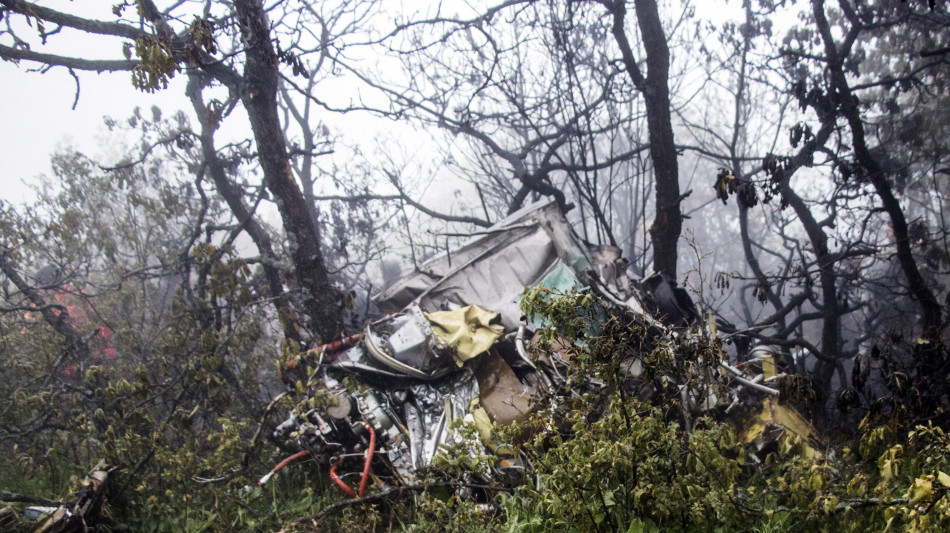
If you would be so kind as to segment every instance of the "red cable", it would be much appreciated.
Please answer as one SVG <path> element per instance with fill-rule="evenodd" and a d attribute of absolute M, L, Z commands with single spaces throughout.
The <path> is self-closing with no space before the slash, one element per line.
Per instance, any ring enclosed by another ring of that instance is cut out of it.
<path fill-rule="evenodd" d="M 357 342 L 364 336 L 363 332 L 355 335 L 320 346 L 314 349 L 317 351 L 324 350 L 327 352 L 328 357 L 344 348 L 354 345 Z"/>
<path fill-rule="evenodd" d="M 330 476 L 337 485 L 349 495 L 353 498 L 363 498 L 365 495 L 365 491 L 375 450 L 376 436 L 374 429 L 363 421 L 362 425 L 370 432 L 370 442 L 365 454 L 366 455 L 358 495 L 340 478 L 336 472 L 337 467 L 342 463 L 342 456 L 330 469 Z"/>
<path fill-rule="evenodd" d="M 337 467 L 342 460 L 342 456 L 339 461 L 335 464 L 331 466 L 330 471 L 330 476 L 338 486 L 354 499 L 358 497 L 356 493 L 344 482 L 339 477 L 336 472 Z"/>
<path fill-rule="evenodd" d="M 316 347 L 310 350 L 306 353 L 325 351 L 325 355 L 328 361 L 333 361 L 339 351 L 356 344 L 364 336 L 363 332 L 355 335 Z M 290 379 L 286 376 L 285 371 L 293 370 L 302 356 L 298 355 L 288 361 L 280 376 L 281 381 L 287 384 L 291 384 Z"/>
<path fill-rule="evenodd" d="M 371 468 L 371 464 L 375 450 L 376 438 L 375 431 L 371 425 L 364 423 L 361 424 L 370 432 L 370 442 L 369 447 L 366 452 L 366 457 L 359 490 L 359 496 L 360 498 L 364 497 L 366 486 Z"/>
<path fill-rule="evenodd" d="M 286 458 L 279 463 L 265 476 L 257 483 L 262 486 L 265 483 L 276 473 L 292 462 L 303 457 L 307 456 L 310 452 L 306 450 L 303 450 L 292 455 Z"/>

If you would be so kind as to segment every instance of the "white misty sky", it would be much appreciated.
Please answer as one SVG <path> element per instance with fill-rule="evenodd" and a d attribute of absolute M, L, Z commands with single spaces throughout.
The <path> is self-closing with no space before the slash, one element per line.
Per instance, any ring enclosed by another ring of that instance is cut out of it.
<path fill-rule="evenodd" d="M 121 157 L 104 137 L 103 115 L 108 115 L 119 120 L 128 117 L 136 105 L 145 109 L 157 104 L 167 115 L 179 109 L 190 111 L 190 105 L 184 96 L 184 76 L 175 77 L 169 89 L 151 94 L 142 93 L 132 87 L 129 73 L 100 74 L 79 71 L 80 92 L 76 108 L 72 109 L 76 93 L 76 82 L 65 69 L 55 68 L 45 73 L 29 72 L 36 66 L 25 61 L 17 65 L 0 60 L 0 114 L 3 126 L 0 132 L 0 199 L 18 202 L 30 199 L 31 192 L 24 182 L 33 182 L 38 175 L 50 175 L 49 156 L 56 150 L 71 147 L 106 160 Z M 79 37 L 69 52 L 81 51 L 80 56 L 90 58 L 116 59 L 122 56 L 116 40 L 102 41 Z M 369 121 L 362 117 L 349 115 L 330 122 L 356 133 L 355 138 L 375 138 L 368 132 L 380 127 L 379 122 Z M 738 8 L 737 2 L 725 2 L 727 9 L 719 2 L 694 2 L 698 19 L 724 20 L 725 12 Z M 88 13 L 84 6 L 81 14 L 103 20 L 111 20 L 111 4 L 105 2 L 100 10 Z M 75 12 L 76 6 L 64 0 L 52 0 L 45 5 Z M 58 40 L 51 52 L 61 51 L 62 35 Z M 26 36 L 35 30 L 26 29 L 22 35 Z M 415 7 L 411 1 L 404 9 Z M 234 116 L 230 122 L 237 127 Z"/>
<path fill-rule="evenodd" d="M 30 192 L 22 183 L 42 174 L 50 174 L 49 157 L 57 148 L 71 146 L 92 154 L 101 154 L 99 139 L 103 126 L 102 116 L 107 113 L 116 118 L 128 116 L 136 105 L 149 106 L 155 103 L 163 107 L 169 103 L 172 94 L 148 95 L 137 93 L 131 85 L 129 73 L 106 74 L 80 73 L 80 96 L 75 110 L 72 109 L 77 85 L 66 69 L 56 68 L 45 73 L 29 72 L 38 65 L 28 62 L 12 63 L 0 61 L 0 115 L 3 125 L 0 138 L 0 199 L 18 201 L 29 198 Z M 38 42 L 31 43 L 35 50 L 51 53 L 68 53 L 88 58 L 121 59 L 121 50 L 115 39 L 73 38 L 66 33 L 50 37 L 48 49 Z M 114 20 L 111 2 L 84 3 L 81 7 L 67 0 L 49 0 L 42 2 L 44 6 L 102 20 Z M 36 39 L 37 30 L 24 24 L 21 17 L 15 17 L 15 28 L 21 38 Z M 183 94 L 183 89 L 175 91 L 175 96 Z"/>
<path fill-rule="evenodd" d="M 15 201 L 27 199 L 31 193 L 23 182 L 32 180 L 40 174 L 50 175 L 49 162 L 50 154 L 60 148 L 73 147 L 86 153 L 107 155 L 108 146 L 103 146 L 104 114 L 119 119 L 129 116 L 136 105 L 148 109 L 156 104 L 168 112 L 179 108 L 185 103 L 183 96 L 183 80 L 176 79 L 176 86 L 166 92 L 151 94 L 140 93 L 133 88 L 128 73 L 106 74 L 80 73 L 80 95 L 76 108 L 72 110 L 76 88 L 75 82 L 65 69 L 54 69 L 44 74 L 27 72 L 29 65 L 23 61 L 19 66 L 0 61 L 0 114 L 3 118 L 0 145 L 0 198 Z"/>

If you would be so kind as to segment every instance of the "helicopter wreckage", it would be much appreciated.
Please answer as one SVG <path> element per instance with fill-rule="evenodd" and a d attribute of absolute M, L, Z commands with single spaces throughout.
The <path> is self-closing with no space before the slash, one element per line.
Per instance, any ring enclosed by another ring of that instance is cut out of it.
<path fill-rule="evenodd" d="M 570 340 L 560 350 L 542 349 L 533 334 L 542 327 L 524 318 L 518 302 L 526 289 L 541 286 L 557 291 L 581 290 L 595 293 L 606 306 L 643 318 L 654 335 L 677 335 L 696 327 L 700 318 L 687 292 L 659 273 L 638 281 L 627 276 L 628 264 L 616 247 L 584 245 L 553 202 L 530 205 L 469 239 L 457 249 L 432 258 L 373 299 L 386 316 L 367 325 L 360 334 L 319 347 L 287 363 L 289 373 L 309 368 L 297 390 L 308 397 L 278 426 L 274 436 L 300 450 L 277 465 L 258 482 L 264 485 L 275 473 L 298 458 L 315 457 L 330 466 L 329 474 L 342 491 L 354 498 L 364 498 L 370 480 L 391 485 L 409 484 L 446 450 L 467 450 L 473 457 L 490 453 L 497 460 L 486 469 L 494 479 L 526 479 L 531 466 L 492 438 L 491 425 L 505 426 L 522 420 L 552 391 L 563 390 L 570 363 Z M 773 448 L 780 439 L 794 439 L 809 456 L 822 447 L 814 429 L 796 410 L 778 401 L 779 391 L 769 384 L 779 374 L 779 351 L 760 346 L 753 350 L 740 369 L 723 359 L 715 378 L 727 394 L 698 393 L 682 383 L 684 408 L 698 414 L 716 408 L 727 414 L 740 403 L 746 404 L 736 424 L 742 442 L 759 451 Z M 478 432 L 459 431 L 467 423 Z"/>

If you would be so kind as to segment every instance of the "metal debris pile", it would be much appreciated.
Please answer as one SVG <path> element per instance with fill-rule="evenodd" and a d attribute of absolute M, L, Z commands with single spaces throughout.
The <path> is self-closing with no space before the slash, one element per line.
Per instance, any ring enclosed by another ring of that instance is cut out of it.
<path fill-rule="evenodd" d="M 484 464 L 470 474 L 484 479 L 525 480 L 531 465 L 492 437 L 492 423 L 504 426 L 524 419 L 546 392 L 563 384 L 570 356 L 554 354 L 531 358 L 528 333 L 538 326 L 524 321 L 518 302 L 525 289 L 542 285 L 553 290 L 591 290 L 611 305 L 633 312 L 663 332 L 695 326 L 699 317 L 687 292 L 669 279 L 656 274 L 640 281 L 627 276 L 627 263 L 616 247 L 586 247 L 552 202 L 531 205 L 468 240 L 459 248 L 433 258 L 376 297 L 375 302 L 387 316 L 366 326 L 361 334 L 310 351 L 314 359 L 291 361 L 298 372 L 305 366 L 310 370 L 304 377 L 307 399 L 277 428 L 275 436 L 302 450 L 284 461 L 260 480 L 260 485 L 293 460 L 312 455 L 330 466 L 330 476 L 349 497 L 362 498 L 371 482 L 385 487 L 410 483 L 443 453 L 496 458 L 493 464 Z M 730 374 L 728 396 L 691 403 L 694 409 L 705 409 L 724 403 L 730 411 L 742 398 L 777 396 L 778 390 L 765 384 L 768 352 L 761 350 L 754 375 L 723 362 L 723 375 Z M 787 408 L 769 399 L 741 429 L 744 441 L 763 447 L 786 434 L 780 422 L 791 417 Z M 799 416 L 789 434 L 811 434 L 810 426 Z M 477 428 L 476 436 L 463 428 Z"/>

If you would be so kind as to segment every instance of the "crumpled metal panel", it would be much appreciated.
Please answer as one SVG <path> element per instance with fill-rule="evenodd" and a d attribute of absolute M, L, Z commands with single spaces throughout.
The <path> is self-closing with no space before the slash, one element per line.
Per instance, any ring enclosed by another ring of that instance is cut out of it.
<path fill-rule="evenodd" d="M 491 421 L 503 426 L 524 420 L 533 408 L 533 404 L 539 396 L 539 391 L 537 387 L 519 380 L 510 366 L 497 353 L 488 353 L 483 356 L 475 371 L 478 384 L 480 403 Z"/>
<path fill-rule="evenodd" d="M 525 288 L 535 285 L 550 271 L 560 265 L 579 271 L 589 268 L 591 262 L 586 249 L 559 211 L 556 203 L 550 201 L 531 205 L 513 214 L 451 252 L 434 257 L 422 264 L 418 271 L 404 278 L 373 299 L 383 312 L 396 312 L 414 301 L 424 310 L 430 312 L 445 309 L 453 309 L 474 303 L 501 314 L 502 325 L 509 331 L 517 328 L 521 314 L 517 301 Z"/>
<path fill-rule="evenodd" d="M 422 311 L 415 305 L 410 305 L 401 313 L 389 316 L 373 324 L 367 326 L 362 345 L 373 359 L 389 368 L 413 377 L 423 379 L 434 379 L 443 375 L 454 368 L 453 355 L 454 349 L 441 341 L 434 335 L 429 322 Z"/>
<path fill-rule="evenodd" d="M 407 404 L 406 409 L 407 423 L 411 436 L 413 464 L 418 468 L 430 464 L 443 445 L 450 445 L 458 443 L 456 432 L 451 427 L 453 420 L 470 416 L 469 409 L 472 401 L 479 396 L 478 382 L 470 371 L 466 370 L 455 375 L 454 379 L 425 383 L 414 383 L 409 387 L 416 405 Z"/>
<path fill-rule="evenodd" d="M 828 446 L 813 425 L 792 406 L 780 404 L 777 398 L 766 397 L 748 413 L 737 417 L 732 421 L 739 427 L 739 441 L 744 445 L 751 445 L 764 454 L 769 450 L 778 448 L 778 443 L 783 439 L 790 439 L 792 444 L 797 445 L 797 453 L 805 458 L 818 459 L 823 457 L 823 450 Z"/>

